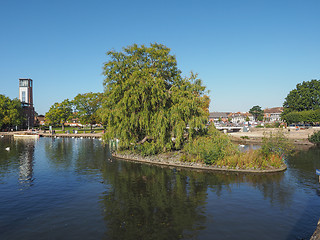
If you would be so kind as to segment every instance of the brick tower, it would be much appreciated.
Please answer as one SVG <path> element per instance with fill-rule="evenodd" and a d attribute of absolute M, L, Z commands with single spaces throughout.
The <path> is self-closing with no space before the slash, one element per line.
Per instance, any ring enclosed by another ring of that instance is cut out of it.
<path fill-rule="evenodd" d="M 24 115 L 25 115 L 26 120 L 23 126 L 29 129 L 29 128 L 34 126 L 34 115 L 33 98 L 33 80 L 31 79 L 19 79 L 19 100 L 21 101 Z"/>

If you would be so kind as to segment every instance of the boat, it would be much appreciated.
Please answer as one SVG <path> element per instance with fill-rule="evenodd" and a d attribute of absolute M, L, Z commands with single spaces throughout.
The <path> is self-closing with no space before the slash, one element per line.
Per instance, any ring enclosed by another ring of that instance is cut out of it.
<path fill-rule="evenodd" d="M 40 137 L 40 135 L 36 133 L 25 132 L 21 133 L 12 135 L 15 137 L 13 138 L 21 138 L 32 139 L 36 139 Z"/>

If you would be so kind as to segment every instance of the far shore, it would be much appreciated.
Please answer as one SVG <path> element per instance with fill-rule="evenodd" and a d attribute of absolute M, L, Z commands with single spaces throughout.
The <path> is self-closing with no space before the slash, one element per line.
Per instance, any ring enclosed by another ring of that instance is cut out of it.
<path fill-rule="evenodd" d="M 240 132 L 228 133 L 232 140 L 236 142 L 243 143 L 255 143 L 257 144 L 262 143 L 262 139 L 264 136 L 264 134 L 268 134 L 266 136 L 277 131 L 283 131 L 287 137 L 288 139 L 292 140 L 293 144 L 298 145 L 306 145 L 313 146 L 314 144 L 308 141 L 308 136 L 312 135 L 315 132 L 320 130 L 320 128 L 299 129 L 299 130 L 292 129 L 286 128 L 288 129 L 274 128 L 253 128 L 248 132 Z"/>
<path fill-rule="evenodd" d="M 43 132 L 45 131 L 38 131 L 40 132 L 35 132 L 35 134 L 39 134 L 41 138 L 42 137 L 58 137 L 77 138 L 81 138 L 79 137 L 88 138 L 101 138 L 103 134 L 104 133 L 98 132 L 100 133 L 76 133 L 78 134 L 72 133 L 57 133 L 53 134 L 48 132 L 49 131 Z M 30 131 L 12 131 L 10 132 L 0 132 L 0 135 L 13 135 L 17 134 L 30 133 Z"/>

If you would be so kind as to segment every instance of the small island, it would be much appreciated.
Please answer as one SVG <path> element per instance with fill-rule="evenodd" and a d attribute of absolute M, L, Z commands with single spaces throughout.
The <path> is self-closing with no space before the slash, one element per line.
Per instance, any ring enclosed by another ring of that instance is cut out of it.
<path fill-rule="evenodd" d="M 282 133 L 266 136 L 263 141 L 261 149 L 252 151 L 241 152 L 238 145 L 232 143 L 229 137 L 208 123 L 209 107 L 210 100 L 207 94 L 206 88 L 196 74 L 192 73 L 187 77 L 182 77 L 174 55 L 170 55 L 170 49 L 163 45 L 154 43 L 150 47 L 134 45 L 124 48 L 122 52 L 111 51 L 107 53 L 110 59 L 104 66 L 104 73 L 105 77 L 104 84 L 105 91 L 102 100 L 101 117 L 106 126 L 106 132 L 103 138 L 107 141 L 117 141 L 118 145 L 117 151 L 114 156 L 127 159 L 149 163 L 201 169 L 254 172 L 267 172 L 282 171 L 286 169 L 283 159 L 285 155 L 291 152 L 291 146 Z"/>

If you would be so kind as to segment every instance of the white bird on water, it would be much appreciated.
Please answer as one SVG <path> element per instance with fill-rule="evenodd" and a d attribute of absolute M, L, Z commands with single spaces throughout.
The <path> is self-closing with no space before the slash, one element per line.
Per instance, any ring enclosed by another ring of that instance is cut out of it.
<path fill-rule="evenodd" d="M 6 147 L 5 150 L 10 151 L 10 147 Z"/>
<path fill-rule="evenodd" d="M 240 147 L 245 147 L 245 145 L 241 145 L 239 144 Z"/>

